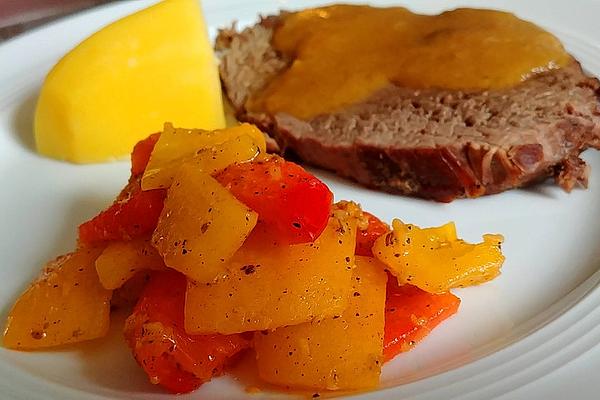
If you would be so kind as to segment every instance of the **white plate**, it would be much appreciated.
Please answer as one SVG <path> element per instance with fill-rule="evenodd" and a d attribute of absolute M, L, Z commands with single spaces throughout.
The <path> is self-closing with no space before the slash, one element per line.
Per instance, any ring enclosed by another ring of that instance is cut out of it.
<path fill-rule="evenodd" d="M 507 258 L 501 277 L 490 283 L 456 292 L 463 300 L 459 314 L 440 326 L 412 352 L 401 355 L 384 367 L 381 390 L 361 395 L 365 399 L 407 398 L 416 399 L 462 398 L 470 399 L 539 397 L 562 398 L 560 387 L 577 390 L 575 398 L 596 398 L 600 385 L 594 378 L 600 366 L 600 350 L 592 348 L 600 342 L 600 273 L 596 272 L 600 263 L 600 153 L 589 152 L 584 155 L 593 168 L 589 191 L 577 190 L 568 195 L 550 184 L 484 198 L 441 204 L 393 196 L 362 189 L 324 173 L 318 173 L 332 186 L 337 199 L 356 199 L 363 207 L 388 220 L 395 216 L 425 226 L 441 224 L 449 220 L 456 220 L 459 231 L 466 239 L 477 240 L 485 232 L 498 232 L 506 235 L 505 251 Z M 2 214 L 0 233 L 0 316 L 3 320 L 13 300 L 39 271 L 43 262 L 74 247 L 76 226 L 108 204 L 128 177 L 127 162 L 97 165 L 77 166 L 38 157 L 32 150 L 31 120 L 37 92 L 46 72 L 69 48 L 104 24 L 151 3 L 147 2 L 126 2 L 93 10 L 21 36 L 0 46 L 0 207 Z M 118 324 L 111 339 L 67 350 L 37 353 L 15 352 L 0 348 L 0 397 L 19 399 L 102 399 L 106 398 L 161 399 L 171 398 L 150 385 L 119 337 Z M 516 11 L 519 16 L 535 21 L 557 34 L 588 71 L 600 76 L 600 27 L 595 16 L 600 15 L 600 2 L 500 1 L 486 2 L 485 6 Z M 297 8 L 318 3 L 314 1 L 243 1 L 205 0 L 204 8 L 212 31 L 236 19 L 250 24 L 258 13 L 276 12 L 280 7 Z M 223 376 L 184 398 L 229 399 L 249 397 L 244 390 L 246 382 Z M 435 12 L 461 4 L 483 5 L 476 1 L 414 1 L 408 4 L 418 11 Z M 550 373 L 539 385 L 528 384 Z M 569 370 L 581 374 L 571 381 Z M 268 397 L 266 392 L 251 398 Z"/>

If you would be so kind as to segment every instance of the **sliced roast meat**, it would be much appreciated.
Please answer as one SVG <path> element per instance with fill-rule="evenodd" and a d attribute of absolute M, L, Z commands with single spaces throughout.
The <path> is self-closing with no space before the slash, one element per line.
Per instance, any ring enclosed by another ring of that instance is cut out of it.
<path fill-rule="evenodd" d="M 553 177 L 562 188 L 569 191 L 578 186 L 587 187 L 589 168 L 578 156 L 589 147 L 600 149 L 600 81 L 586 75 L 577 61 L 565 67 L 534 75 L 516 86 L 501 90 L 470 92 L 437 89 L 417 90 L 390 84 L 365 100 L 334 113 L 319 115 L 308 120 L 301 120 L 285 113 L 273 115 L 247 111 L 245 106 L 248 99 L 260 90 L 291 63 L 271 46 L 271 39 L 278 17 L 268 17 L 256 25 L 238 32 L 235 28 L 220 31 L 216 46 L 221 58 L 220 71 L 224 90 L 233 105 L 240 120 L 256 123 L 278 143 L 271 148 L 284 153 L 293 153 L 307 163 L 327 169 L 372 188 L 446 202 L 462 197 L 477 197 L 531 184 Z"/>

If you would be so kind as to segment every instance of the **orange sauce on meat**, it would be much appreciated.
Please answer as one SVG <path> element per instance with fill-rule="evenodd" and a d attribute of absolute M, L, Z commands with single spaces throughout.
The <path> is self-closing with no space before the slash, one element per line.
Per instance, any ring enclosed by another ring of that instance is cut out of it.
<path fill-rule="evenodd" d="M 534 74 L 566 65 L 570 58 L 557 38 L 532 23 L 522 20 L 507 12 L 473 9 L 457 9 L 437 15 L 419 15 L 401 7 L 381 8 L 367 6 L 333 5 L 284 15 L 272 38 L 273 46 L 292 60 L 290 66 L 277 76 L 257 97 L 251 99 L 247 106 L 252 111 L 283 112 L 304 119 L 323 113 L 335 111 L 347 105 L 363 100 L 377 90 L 391 83 L 415 89 L 432 88 L 471 90 L 499 89 L 515 85 Z"/>

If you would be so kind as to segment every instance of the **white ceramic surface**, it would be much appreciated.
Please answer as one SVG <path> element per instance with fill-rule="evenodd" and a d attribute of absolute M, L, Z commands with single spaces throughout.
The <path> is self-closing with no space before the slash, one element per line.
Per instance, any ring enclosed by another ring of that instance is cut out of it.
<path fill-rule="evenodd" d="M 565 398 L 598 399 L 600 360 L 600 288 L 600 245 L 600 153 L 584 153 L 593 170 L 589 189 L 566 194 L 549 184 L 474 200 L 462 200 L 446 205 L 372 192 L 316 170 L 332 188 L 337 199 L 356 199 L 367 209 L 388 220 L 395 216 L 420 225 L 436 225 L 454 219 L 463 238 L 476 241 L 485 232 L 499 232 L 506 236 L 505 252 L 507 259 L 501 276 L 489 284 L 457 291 L 463 302 L 458 314 L 438 328 L 412 352 L 400 356 L 385 366 L 380 390 L 356 396 L 366 399 L 408 398 L 413 399 Z M 152 2 L 136 1 L 102 7 L 47 26 L 0 45 L 0 231 L 0 317 L 3 321 L 14 299 L 39 270 L 44 261 L 73 248 L 77 225 L 107 205 L 128 177 L 128 163 L 77 166 L 42 158 L 32 151 L 32 117 L 36 96 L 45 74 L 63 53 L 96 29 Z M 0 398 L 14 399 L 172 399 L 150 385 L 125 348 L 115 323 L 112 338 L 72 349 L 39 353 L 19 353 L 0 348 Z M 459 5 L 494 7 L 512 11 L 553 31 L 592 74 L 600 75 L 600 1 L 468 1 L 378 1 L 377 4 L 403 4 L 421 12 L 436 12 Z M 237 19 L 242 25 L 254 21 L 258 13 L 276 12 L 280 8 L 297 8 L 322 3 L 315 1 L 280 1 L 204 0 L 204 9 L 212 31 Z M 246 394 L 244 388 L 251 381 L 221 377 L 192 394 L 178 397 L 205 399 L 277 398 L 277 393 Z"/>

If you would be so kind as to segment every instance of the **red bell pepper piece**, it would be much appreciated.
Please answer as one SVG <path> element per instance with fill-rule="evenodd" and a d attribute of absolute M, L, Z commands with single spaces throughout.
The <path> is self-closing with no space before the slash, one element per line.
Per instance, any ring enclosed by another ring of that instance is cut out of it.
<path fill-rule="evenodd" d="M 104 241 L 117 240 L 128 240 L 151 232 L 156 228 L 157 222 L 163 207 L 166 191 L 162 190 L 141 191 L 140 178 L 145 169 L 155 145 L 161 133 L 155 133 L 137 143 L 131 155 L 131 177 L 128 183 L 111 206 L 95 217 L 79 226 L 79 240 L 83 243 L 87 244 Z"/>
<path fill-rule="evenodd" d="M 377 217 L 368 212 L 363 211 L 363 215 L 368 219 L 368 225 L 366 229 L 358 229 L 357 233 L 355 253 L 356 255 L 373 257 L 372 248 L 375 241 L 382 235 L 389 231 L 389 227 Z"/>
<path fill-rule="evenodd" d="M 215 178 L 224 186 L 239 200 L 258 213 L 259 217 L 259 222 L 267 233 L 282 244 L 292 244 L 312 242 L 320 235 L 327 225 L 331 210 L 333 195 L 329 189 L 324 183 L 295 163 L 287 161 L 279 157 L 274 156 L 264 160 L 234 164 L 216 174 Z"/>
<path fill-rule="evenodd" d="M 451 293 L 431 294 L 411 285 L 399 285 L 395 277 L 388 275 L 385 311 L 384 356 L 385 361 L 389 361 L 398 354 L 410 350 L 444 320 L 456 313 L 460 304 L 460 299 Z"/>
<path fill-rule="evenodd" d="M 133 150 L 131 154 L 131 174 L 134 175 L 142 174 L 145 170 L 150 158 L 152 152 L 154 148 L 156 143 L 160 137 L 160 133 L 154 133 L 147 137 L 147 138 L 140 141 L 135 145 Z"/>
<path fill-rule="evenodd" d="M 163 271 L 152 274 L 132 314 L 127 320 L 124 334 L 137 362 L 145 371 L 153 384 L 159 384 L 174 393 L 184 393 L 192 391 L 215 376 L 221 374 L 225 363 L 242 350 L 250 346 L 250 340 L 242 334 L 224 335 L 188 335 L 184 330 L 184 308 L 186 285 L 186 277 L 174 271 Z"/>
<path fill-rule="evenodd" d="M 129 240 L 150 233 L 155 229 L 165 201 L 166 191 L 161 189 L 157 190 L 142 191 L 132 183 L 131 193 L 125 193 L 122 199 L 118 200 L 105 210 L 95 217 L 79 226 L 79 240 L 86 244 L 104 241 L 117 240 Z"/>

